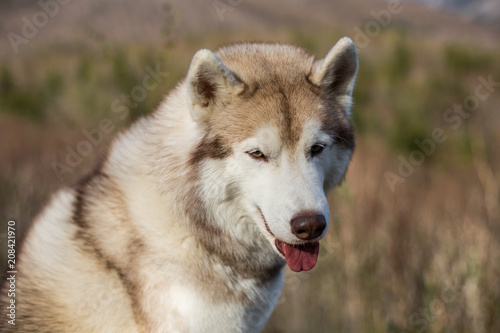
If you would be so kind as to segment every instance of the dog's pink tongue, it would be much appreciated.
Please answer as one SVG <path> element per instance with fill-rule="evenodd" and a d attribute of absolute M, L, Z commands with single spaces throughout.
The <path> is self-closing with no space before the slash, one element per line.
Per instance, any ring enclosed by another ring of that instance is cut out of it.
<path fill-rule="evenodd" d="M 286 262 L 292 271 L 297 272 L 304 271 L 308 271 L 312 269 L 316 264 L 319 252 L 319 242 L 309 243 L 302 245 L 293 245 L 282 242 L 282 249 L 285 255 Z"/>

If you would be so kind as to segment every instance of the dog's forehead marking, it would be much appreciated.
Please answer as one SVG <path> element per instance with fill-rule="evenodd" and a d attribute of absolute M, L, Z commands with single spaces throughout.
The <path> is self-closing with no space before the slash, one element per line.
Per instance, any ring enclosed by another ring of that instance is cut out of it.
<path fill-rule="evenodd" d="M 245 83 L 246 88 L 242 94 L 233 100 L 223 118 L 219 118 L 221 123 L 228 122 L 223 126 L 235 128 L 233 140 L 242 141 L 255 134 L 257 128 L 265 124 L 271 124 L 278 128 L 280 137 L 286 146 L 292 146 L 297 143 L 304 122 L 311 117 L 319 116 L 316 111 L 321 100 L 319 88 L 307 79 L 311 72 L 314 58 L 303 49 L 287 45 L 245 44 L 240 47 L 227 47 L 220 49 L 217 53 L 221 60 L 233 74 Z M 231 119 L 239 121 L 241 124 L 230 123 Z"/>
<path fill-rule="evenodd" d="M 278 133 L 277 137 L 268 133 L 278 146 L 293 150 L 300 145 L 301 136 L 304 131 L 304 124 L 313 119 L 321 125 L 321 130 L 334 138 L 338 136 L 338 142 L 347 148 L 354 148 L 354 139 L 350 122 L 346 114 L 330 96 L 326 96 L 321 88 L 315 85 L 308 79 L 312 66 L 313 58 L 302 50 L 285 46 L 276 49 L 263 45 L 251 45 L 245 47 L 245 53 L 228 48 L 219 53 L 221 60 L 234 75 L 244 82 L 246 87 L 242 93 L 235 96 L 229 103 L 221 104 L 209 118 L 207 135 L 200 146 L 207 149 L 201 149 L 195 161 L 200 161 L 206 157 L 222 158 L 230 154 L 235 143 L 243 142 L 255 136 L 258 130 L 265 125 L 271 125 Z"/>
<path fill-rule="evenodd" d="M 309 146 L 317 142 L 324 144 L 331 144 L 334 140 L 331 136 L 323 130 L 321 122 L 313 118 L 304 123 L 299 138 L 293 147 L 284 147 L 284 142 L 277 127 L 269 124 L 264 124 L 256 130 L 255 137 L 250 138 L 247 146 L 249 147 L 261 149 L 266 155 L 273 156 L 278 156 L 283 148 L 287 151 L 291 159 L 294 160 L 296 154 L 301 154 Z"/>
<path fill-rule="evenodd" d="M 251 99 L 243 99 L 235 102 L 227 112 L 226 117 L 220 121 L 227 121 L 226 130 L 234 131 L 233 139 L 239 142 L 258 134 L 260 140 L 264 141 L 273 139 L 276 143 L 279 138 L 281 144 L 289 148 L 295 146 L 299 141 L 303 128 L 304 123 L 311 119 L 319 120 L 323 117 L 320 98 L 303 86 L 308 84 L 304 78 L 299 82 L 281 82 L 277 81 L 260 83 L 260 88 Z M 230 119 L 238 120 L 229 124 Z"/>

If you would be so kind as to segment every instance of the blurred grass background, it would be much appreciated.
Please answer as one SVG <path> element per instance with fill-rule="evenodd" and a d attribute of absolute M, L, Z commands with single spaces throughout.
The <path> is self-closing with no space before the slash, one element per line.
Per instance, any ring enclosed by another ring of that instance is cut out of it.
<path fill-rule="evenodd" d="M 498 86 L 455 130 L 443 117 L 446 111 L 475 93 L 481 77 L 500 81 L 500 31 L 455 16 L 405 3 L 405 12 L 397 16 L 359 51 L 360 64 L 353 111 L 358 143 L 346 180 L 330 197 L 333 220 L 329 233 L 323 241 L 318 265 L 310 272 L 297 274 L 287 271 L 285 290 L 264 332 L 500 332 L 500 123 Z M 244 1 L 226 11 L 221 20 L 211 2 L 151 1 L 138 6 L 129 1 L 91 2 L 93 6 L 86 18 L 90 21 L 67 18 L 79 12 L 76 3 L 66 4 L 53 20 L 15 54 L 5 40 L 0 53 L 0 220 L 5 229 L 8 219 L 15 219 L 21 234 L 57 189 L 72 184 L 95 165 L 114 136 L 136 118 L 153 111 L 163 97 L 185 74 L 194 51 L 240 40 L 264 40 L 298 44 L 321 58 L 342 35 L 357 37 L 353 29 L 373 20 L 370 11 L 388 8 L 385 2 L 355 1 L 348 5 L 339 2 L 314 1 L 315 10 L 299 0 L 288 3 L 280 1 L 273 5 L 260 1 Z M 53 170 L 52 162 L 64 163 L 68 146 L 74 148 L 85 138 L 81 131 L 96 129 L 103 118 L 109 118 L 117 128 L 103 139 L 79 165 L 59 178 Z M 406 159 L 419 148 L 414 141 L 430 138 L 435 128 L 442 128 L 447 136 L 413 173 L 391 189 L 386 179 L 387 172 L 398 175 L 399 157 Z M 170 74 L 122 119 L 112 112 L 112 103 L 142 84 L 148 68 L 158 67 Z M 20 31 L 20 18 L 40 10 L 34 2 L 21 1 L 19 6 L 6 6 L 2 36 L 11 30 Z M 5 265 L 6 239 L 2 229 L 1 265 Z M 118 19 L 109 12 L 110 2 L 119 14 Z"/>

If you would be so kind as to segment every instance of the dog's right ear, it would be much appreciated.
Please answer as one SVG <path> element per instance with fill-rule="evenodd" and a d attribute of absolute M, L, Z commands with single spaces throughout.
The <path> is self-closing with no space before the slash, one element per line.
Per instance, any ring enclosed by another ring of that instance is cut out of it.
<path fill-rule="evenodd" d="M 229 102 L 236 95 L 242 92 L 244 88 L 244 84 L 239 81 L 226 67 L 214 53 L 206 49 L 202 49 L 195 54 L 192 60 L 187 76 L 187 90 L 189 110 L 194 121 L 201 122 L 207 119 L 214 108 L 223 106 Z"/>
<path fill-rule="evenodd" d="M 311 81 L 321 87 L 329 96 L 333 96 L 348 115 L 352 102 L 351 97 L 358 67 L 358 61 L 356 47 L 354 43 L 351 39 L 344 37 L 337 42 L 324 59 L 316 60 L 313 64 L 312 72 L 310 77 Z"/>

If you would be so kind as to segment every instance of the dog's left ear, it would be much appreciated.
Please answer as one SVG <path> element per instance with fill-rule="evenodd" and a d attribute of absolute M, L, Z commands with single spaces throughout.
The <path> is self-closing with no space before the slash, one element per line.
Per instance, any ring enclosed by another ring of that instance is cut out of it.
<path fill-rule="evenodd" d="M 188 103 L 192 118 L 197 122 L 201 122 L 207 119 L 214 108 L 222 106 L 230 101 L 236 95 L 240 93 L 244 90 L 244 84 L 239 81 L 226 67 L 214 53 L 206 49 L 202 49 L 195 54 L 192 60 L 187 76 Z"/>
<path fill-rule="evenodd" d="M 312 82 L 319 86 L 329 95 L 334 96 L 337 101 L 345 112 L 349 114 L 352 101 L 352 92 L 358 67 L 358 63 L 356 47 L 353 41 L 349 37 L 344 37 L 337 42 L 324 59 L 316 60 L 313 64 L 310 79 Z"/>

